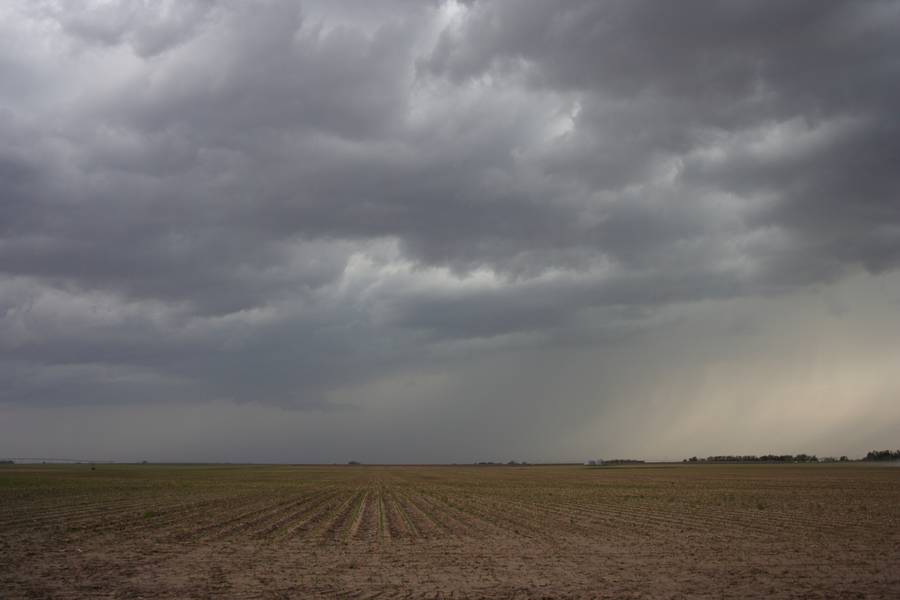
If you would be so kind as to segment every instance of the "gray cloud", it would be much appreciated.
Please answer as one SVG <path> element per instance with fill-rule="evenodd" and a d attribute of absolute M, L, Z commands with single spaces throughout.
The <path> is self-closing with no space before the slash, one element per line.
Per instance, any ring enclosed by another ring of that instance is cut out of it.
<path fill-rule="evenodd" d="M 661 374 L 668 373 L 652 347 L 641 347 L 695 308 L 753 302 L 791 312 L 777 300 L 832 291 L 868 271 L 892 285 L 900 257 L 900 163 L 898 6 L 894 3 L 433 2 L 348 3 L 269 1 L 262 4 L 201 2 L 7 3 L 0 12 L 0 403 L 39 410 L 65 406 L 182 406 L 200 402 L 288 408 L 360 412 L 406 380 L 432 382 L 417 392 L 424 407 L 405 423 L 437 428 L 443 415 L 461 426 L 468 422 L 451 388 L 483 399 L 498 420 L 512 406 L 529 406 L 537 421 L 520 425 L 532 432 L 553 421 L 547 398 L 564 395 L 557 435 L 599 414 L 618 414 L 645 388 L 618 368 L 568 370 L 560 366 L 630 347 L 617 361 L 646 359 Z M 722 353 L 735 343 L 729 326 L 706 335 Z M 489 453 L 493 425 L 485 424 L 472 443 Z M 386 406 L 376 419 L 388 424 L 401 408 Z M 433 384 L 449 374 L 477 384 Z M 515 373 L 525 364 L 547 387 Z M 686 372 L 702 371 L 705 358 L 696 355 Z M 672 335 L 689 344 L 692 334 L 677 327 Z M 867 315 L 850 310 L 845 318 L 869 322 Z M 506 386 L 501 379 L 519 376 L 527 383 Z M 600 401 L 585 390 L 607 388 Z"/>

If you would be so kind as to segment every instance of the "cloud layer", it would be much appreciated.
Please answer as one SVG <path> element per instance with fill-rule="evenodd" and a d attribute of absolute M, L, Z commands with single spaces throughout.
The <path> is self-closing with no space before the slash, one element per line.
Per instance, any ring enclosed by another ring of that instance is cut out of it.
<path fill-rule="evenodd" d="M 466 443 L 482 454 L 533 453 L 533 458 L 589 451 L 609 420 L 628 424 L 672 443 L 597 442 L 601 451 L 691 452 L 687 439 L 644 416 L 648 376 L 681 388 L 652 409 L 659 414 L 689 410 L 699 438 L 718 439 L 722 426 L 697 417 L 766 390 L 759 380 L 776 369 L 762 355 L 783 358 L 782 388 L 795 376 L 800 414 L 819 402 L 863 405 L 900 387 L 871 360 L 877 391 L 858 383 L 859 397 L 805 374 L 809 357 L 776 343 L 780 332 L 770 324 L 822 300 L 822 317 L 784 326 L 800 341 L 827 346 L 829 369 L 860 372 L 864 347 L 890 349 L 880 331 L 898 332 L 896 267 L 900 264 L 900 85 L 900 7 L 894 2 L 678 2 L 381 2 L 152 2 L 77 2 L 8 2 L 0 11 L 0 405 L 27 422 L 115 409 L 127 433 L 127 414 L 154 413 L 157 435 L 188 406 L 214 413 L 287 411 L 298 420 L 327 419 L 320 445 L 291 451 L 289 442 L 252 451 L 266 428 L 247 430 L 247 460 L 339 460 L 347 446 L 392 461 L 421 446 L 410 432 L 396 448 L 389 443 L 391 424 L 436 435 L 428 460 L 469 459 L 436 434 L 445 426 L 468 428 Z M 125 440 L 94 448 L 74 435 L 60 451 L 129 455 Z M 667 365 L 675 353 L 685 378 L 715 378 L 715 393 L 685 384 Z M 242 457 L 202 444 L 191 451 L 205 459 Z M 789 411 L 788 430 L 804 431 L 809 421 Z M 35 438 L 7 451 L 37 451 L 47 438 Z M 743 431 L 748 441 L 772 425 L 761 422 Z M 707 374 L 715 356 L 731 357 L 714 376 Z M 377 425 L 369 437 L 355 429 L 358 419 Z M 830 307 L 849 294 L 855 300 L 837 312 Z M 850 438 L 860 426 L 842 412 Z M 847 343 L 846 329 L 868 335 Z M 758 347 L 749 331 L 767 332 Z"/>

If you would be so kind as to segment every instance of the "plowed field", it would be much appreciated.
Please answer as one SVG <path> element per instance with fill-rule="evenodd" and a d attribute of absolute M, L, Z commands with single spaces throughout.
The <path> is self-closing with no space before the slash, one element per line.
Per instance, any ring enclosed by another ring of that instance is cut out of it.
<path fill-rule="evenodd" d="M 900 598 L 900 468 L 847 465 L 652 465 L 629 467 L 316 467 L 100 465 L 93 471 L 87 466 L 20 465 L 0 467 L 0 598 L 553 598 L 693 597 L 702 598 Z"/>

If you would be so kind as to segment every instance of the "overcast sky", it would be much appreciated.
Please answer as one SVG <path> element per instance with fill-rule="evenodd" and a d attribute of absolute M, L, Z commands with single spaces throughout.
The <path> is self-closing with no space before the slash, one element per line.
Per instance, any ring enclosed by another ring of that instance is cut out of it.
<path fill-rule="evenodd" d="M 870 2 L 412 1 L 5 1 L 0 4 L 0 455 L 122 459 L 318 462 L 452 462 L 640 457 L 650 459 L 726 453 L 802 452 L 857 455 L 900 442 L 900 2 Z"/>

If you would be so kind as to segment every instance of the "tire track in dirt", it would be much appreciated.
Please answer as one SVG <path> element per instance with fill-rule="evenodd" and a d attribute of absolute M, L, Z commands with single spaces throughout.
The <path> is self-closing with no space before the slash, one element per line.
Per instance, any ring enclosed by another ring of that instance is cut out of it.
<path fill-rule="evenodd" d="M 364 493 L 363 491 L 356 489 L 348 492 L 349 496 L 334 510 L 329 513 L 316 529 L 312 532 L 310 537 L 319 545 L 324 545 L 340 541 L 342 538 L 341 534 L 343 530 L 347 525 L 353 513 L 354 508 L 361 499 Z"/>
<path fill-rule="evenodd" d="M 702 531 L 708 529 L 711 522 L 722 526 L 723 530 L 733 529 L 739 526 L 743 530 L 744 534 L 759 538 L 773 533 L 772 529 L 762 526 L 757 522 L 748 523 L 739 521 L 728 514 L 714 514 L 708 511 L 693 515 L 684 511 L 675 509 L 669 509 L 660 503 L 656 504 L 642 503 L 617 505 L 609 502 L 603 508 L 623 515 L 627 514 L 643 526 L 655 524 L 662 525 L 664 529 L 673 529 L 677 526 L 682 528 Z M 603 510 L 596 505 L 571 504 L 570 506 L 583 511 Z"/>
<path fill-rule="evenodd" d="M 207 519 L 212 515 L 216 515 L 228 512 L 236 505 L 244 506 L 251 505 L 259 500 L 259 494 L 244 494 L 240 495 L 215 498 L 186 503 L 170 507 L 154 507 L 154 512 L 159 512 L 157 516 L 150 518 L 146 524 L 137 524 L 134 529 L 150 529 L 165 530 L 200 518 Z"/>
<path fill-rule="evenodd" d="M 866 524 L 840 519 L 831 514 L 827 513 L 812 517 L 798 510 L 787 511 L 776 506 L 770 508 L 766 505 L 761 509 L 755 509 L 744 507 L 735 507 L 731 509 L 713 508 L 708 508 L 705 513 L 719 519 L 719 522 L 729 522 L 739 518 L 759 523 L 759 517 L 764 517 L 764 522 L 773 524 L 780 528 L 795 529 L 799 531 L 804 531 L 812 528 L 822 531 L 828 531 L 836 533 L 847 533 L 851 532 L 865 535 L 881 528 L 883 524 L 878 519 Z"/>
<path fill-rule="evenodd" d="M 96 502 L 83 507 L 59 507 L 50 511 L 35 509 L 28 511 L 20 511 L 19 516 L 11 517 L 0 522 L 1 528 L 20 526 L 36 527 L 58 524 L 62 521 L 66 521 L 66 525 L 75 524 L 82 520 L 89 520 L 94 516 L 109 516 L 110 509 L 123 511 L 131 509 L 137 509 L 147 503 L 131 499 L 107 503 L 101 502 Z M 37 510 L 39 514 L 32 514 Z"/>
<path fill-rule="evenodd" d="M 377 495 L 378 527 L 380 541 L 391 542 L 393 538 L 387 512 L 384 487 L 379 484 Z"/>
<path fill-rule="evenodd" d="M 262 510 L 258 511 L 251 516 L 242 518 L 237 521 L 233 521 L 226 527 L 217 530 L 206 539 L 213 542 L 228 540 L 240 536 L 252 537 L 257 532 L 265 529 L 281 515 L 304 505 L 310 498 L 306 496 L 301 496 L 278 502 Z"/>
<path fill-rule="evenodd" d="M 354 506 L 353 512 L 350 518 L 350 523 L 348 528 L 344 537 L 344 541 L 350 541 L 356 539 L 362 526 L 367 513 L 373 503 L 372 499 L 373 493 L 372 489 L 368 489 L 363 492 L 362 498 L 359 503 Z"/>
<path fill-rule="evenodd" d="M 559 511 L 562 516 L 570 515 L 570 521 L 577 518 L 583 530 L 593 526 L 602 525 L 627 530 L 632 534 L 642 537 L 658 537 L 664 534 L 676 535 L 680 533 L 675 526 L 679 526 L 695 529 L 702 527 L 702 522 L 687 522 L 680 518 L 661 514 L 654 508 L 637 508 L 610 501 L 604 504 L 584 505 L 568 502 L 552 505 L 545 507 Z"/>
<path fill-rule="evenodd" d="M 46 530 L 61 529 L 68 534 L 75 534 L 81 539 L 89 539 L 113 530 L 118 534 L 128 531 L 149 529 L 164 524 L 157 518 L 165 513 L 167 521 L 179 521 L 184 518 L 180 515 L 186 511 L 198 511 L 219 500 L 204 500 L 197 502 L 172 506 L 156 504 L 149 506 L 146 502 L 117 507 L 114 511 L 100 510 L 71 519 L 61 516 L 51 521 L 30 524 L 30 528 L 42 528 Z"/>
<path fill-rule="evenodd" d="M 378 486 L 374 486 L 371 491 L 370 498 L 363 516 L 358 536 L 359 540 L 371 545 L 379 545 L 383 543 L 383 539 L 380 520 L 379 491 Z"/>
<path fill-rule="evenodd" d="M 392 541 L 416 537 L 416 532 L 412 525 L 406 520 L 405 516 L 399 507 L 391 489 L 387 486 L 382 493 L 382 503 L 385 511 L 386 519 L 388 526 L 389 537 Z"/>
<path fill-rule="evenodd" d="M 594 532 L 602 533 L 604 540 L 622 542 L 630 538 L 618 527 L 605 527 L 615 523 L 614 518 L 603 521 L 597 519 L 587 523 L 581 518 L 576 519 L 574 512 L 555 506 L 549 506 L 534 502 L 507 500 L 511 504 L 518 504 L 521 509 L 533 516 L 534 520 L 542 524 L 549 537 L 558 537 L 559 533 L 567 536 L 573 534 L 584 535 L 589 526 L 596 525 L 601 523 L 605 526 L 599 529 L 594 526 Z M 546 527 L 548 521 L 553 523 L 552 527 Z"/>
<path fill-rule="evenodd" d="M 546 533 L 541 528 L 534 525 L 520 515 L 516 516 L 509 507 L 483 496 L 467 498 L 468 502 L 445 502 L 446 505 L 471 514 L 483 522 L 489 523 L 504 534 L 535 540 L 546 540 Z"/>
<path fill-rule="evenodd" d="M 184 512 L 166 516 L 158 525 L 158 536 L 160 540 L 173 541 L 183 541 L 190 538 L 195 538 L 225 525 L 233 519 L 248 518 L 255 512 L 266 510 L 272 506 L 273 499 L 257 493 L 218 499 L 210 505 L 196 507 Z"/>
<path fill-rule="evenodd" d="M 39 500 L 31 498 L 23 499 L 9 498 L 7 502 L 23 502 L 17 506 L 13 504 L 0 511 L 0 523 L 6 523 L 18 521 L 24 518 L 37 518 L 45 516 L 53 516 L 57 513 L 64 513 L 74 510 L 97 508 L 120 505 L 138 502 L 140 498 L 132 494 L 127 497 L 98 498 L 98 495 L 88 496 L 81 495 L 75 496 L 65 496 L 49 499 L 43 498 Z"/>
<path fill-rule="evenodd" d="M 247 520 L 268 512 L 278 507 L 291 504 L 294 500 L 286 500 L 279 498 L 273 502 L 272 498 L 264 497 L 248 503 L 242 503 L 238 506 L 225 508 L 219 512 L 206 515 L 205 524 L 193 527 L 175 534 L 175 539 L 204 539 L 215 536 L 217 532 L 234 527 Z M 251 509 L 235 513 L 239 508 L 247 509 L 249 505 Z"/>
<path fill-rule="evenodd" d="M 418 534 L 418 537 L 427 538 L 434 538 L 449 537 L 450 531 L 417 506 L 411 499 L 411 494 L 406 493 L 398 489 L 394 493 L 400 506 L 409 518 Z"/>
<path fill-rule="evenodd" d="M 627 519 L 621 511 L 613 510 L 599 511 L 583 508 L 566 501 L 553 502 L 536 500 L 522 500 L 507 498 L 496 501 L 495 508 L 505 513 L 519 512 L 519 516 L 514 522 L 526 522 L 532 528 L 543 532 L 545 536 L 553 537 L 562 530 L 569 533 L 583 533 L 592 526 L 603 525 L 601 530 L 608 538 L 611 534 L 614 538 L 626 538 L 618 534 L 624 529 L 623 525 L 633 525 L 638 529 L 643 529 L 644 535 L 648 531 L 646 522 L 642 519 Z M 549 531 L 545 523 L 548 518 L 554 519 L 558 527 Z M 531 525 L 536 520 L 538 525 Z M 585 516 L 591 518 L 587 522 Z"/>
<path fill-rule="evenodd" d="M 843 513 L 836 513 L 823 507 L 842 506 L 848 487 L 853 481 L 837 478 L 820 481 L 805 488 L 806 492 L 819 490 L 814 497 L 819 501 L 812 506 L 820 509 L 811 513 L 793 503 L 785 502 L 791 497 L 797 483 L 782 483 L 765 478 L 760 478 L 767 483 L 761 488 L 758 479 L 727 479 L 728 487 L 722 488 L 723 479 L 706 477 L 681 483 L 677 490 L 681 498 L 692 498 L 691 504 L 679 503 L 672 509 L 682 515 L 692 515 L 702 506 L 703 521 L 715 519 L 717 523 L 726 524 L 740 520 L 750 527 L 760 526 L 766 530 L 768 522 L 777 523 L 784 527 L 806 530 L 810 528 L 833 531 L 839 533 L 855 531 L 863 535 L 878 527 L 878 523 L 874 521 L 868 526 L 857 519 L 849 518 Z M 665 506 L 664 496 L 655 497 L 651 494 L 645 506 Z M 737 505 L 720 505 L 720 498 L 737 500 Z M 628 494 L 619 494 L 615 497 L 634 498 Z M 659 485 L 675 484 L 670 481 L 661 481 Z M 757 502 L 763 506 L 755 508 L 751 505 Z"/>
<path fill-rule="evenodd" d="M 710 514 L 706 512 L 693 516 L 681 510 L 670 508 L 661 503 L 657 504 L 645 503 L 627 503 L 610 499 L 596 500 L 589 505 L 576 502 L 562 502 L 543 506 L 544 509 L 557 512 L 561 515 L 578 515 L 581 525 L 604 523 L 628 526 L 640 535 L 645 535 L 647 531 L 652 531 L 654 536 L 664 535 L 677 536 L 682 534 L 685 530 L 706 531 L 713 522 L 723 531 L 733 531 L 739 528 L 743 535 L 761 541 L 779 534 L 777 529 L 760 523 L 758 519 L 739 519 L 737 514 Z M 586 524 L 582 518 L 586 516 L 592 520 Z"/>
<path fill-rule="evenodd" d="M 218 532 L 211 540 L 215 541 L 221 541 L 234 538 L 239 536 L 254 539 L 266 539 L 284 523 L 315 509 L 319 502 L 325 502 L 331 494 L 331 489 L 310 490 L 307 494 L 306 494 L 276 505 L 270 510 L 262 513 L 251 519 L 242 521 L 223 531 Z"/>
<path fill-rule="evenodd" d="M 289 507 L 281 511 L 275 516 L 274 521 L 267 522 L 263 527 L 257 528 L 247 533 L 248 538 L 257 539 L 279 540 L 290 534 L 298 524 L 303 522 L 320 508 L 327 505 L 335 496 L 338 492 L 329 488 L 299 500 L 295 506 L 299 506 L 299 510 L 290 510 L 294 507 Z"/>
<path fill-rule="evenodd" d="M 460 526 L 460 536 L 474 538 L 483 539 L 508 533 L 506 529 L 499 525 L 482 511 L 478 511 L 471 508 L 473 504 L 473 498 L 468 496 L 461 500 L 452 503 L 433 492 L 424 492 L 417 497 L 429 506 L 429 513 L 455 520 Z M 470 507 L 467 511 L 465 507 Z"/>
<path fill-rule="evenodd" d="M 312 533 L 320 528 L 322 523 L 327 519 L 344 500 L 345 490 L 334 490 L 330 494 L 308 512 L 283 527 L 280 533 L 275 536 L 277 541 L 297 541 L 304 542 L 309 541 Z"/>
<path fill-rule="evenodd" d="M 162 535 L 200 515 L 208 515 L 217 509 L 236 501 L 247 501 L 257 496 L 245 496 L 237 498 L 217 498 L 179 504 L 171 506 L 154 505 L 150 511 L 148 505 L 143 505 L 139 511 L 115 514 L 113 518 L 105 517 L 101 523 L 97 523 L 92 527 L 86 526 L 81 533 L 86 538 L 101 536 L 113 530 L 117 536 L 123 533 L 152 532 Z"/>

